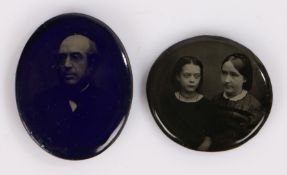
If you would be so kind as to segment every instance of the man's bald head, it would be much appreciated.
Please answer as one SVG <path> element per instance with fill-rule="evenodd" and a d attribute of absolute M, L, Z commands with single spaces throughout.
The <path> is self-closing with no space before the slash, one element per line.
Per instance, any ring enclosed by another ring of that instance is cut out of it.
<path fill-rule="evenodd" d="M 60 46 L 59 50 L 60 54 L 61 52 L 74 51 L 84 52 L 88 54 L 91 54 L 96 52 L 96 46 L 94 42 L 92 41 L 87 37 L 83 35 L 78 34 L 74 34 L 67 37 L 63 40 Z"/>
<path fill-rule="evenodd" d="M 59 68 L 60 66 L 59 72 L 61 79 L 65 84 L 70 85 L 76 85 L 84 80 L 87 80 L 87 77 L 91 74 L 93 67 L 93 63 L 94 61 L 92 57 L 96 51 L 96 47 L 94 42 L 92 41 L 87 37 L 83 35 L 75 34 L 76 35 L 71 35 L 65 38 L 62 42 L 59 48 L 58 54 L 60 55 L 59 60 Z"/>

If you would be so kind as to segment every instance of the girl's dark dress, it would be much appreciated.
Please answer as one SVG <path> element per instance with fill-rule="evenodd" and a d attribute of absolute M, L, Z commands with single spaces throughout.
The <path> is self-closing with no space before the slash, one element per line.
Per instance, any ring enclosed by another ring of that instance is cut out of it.
<path fill-rule="evenodd" d="M 201 144 L 206 136 L 209 136 L 209 125 L 212 118 L 213 109 L 214 109 L 212 105 L 207 99 L 203 97 L 199 101 L 195 102 L 183 102 L 177 99 L 174 94 L 162 100 L 161 106 L 163 114 L 161 118 L 162 122 L 165 124 L 166 128 L 171 134 L 175 136 L 174 140 L 179 143 L 185 146 L 193 149 L 197 149 Z"/>

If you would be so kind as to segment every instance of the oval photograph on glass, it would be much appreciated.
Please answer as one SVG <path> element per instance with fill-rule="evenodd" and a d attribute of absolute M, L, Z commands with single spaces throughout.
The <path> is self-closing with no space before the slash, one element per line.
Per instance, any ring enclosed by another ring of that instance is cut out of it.
<path fill-rule="evenodd" d="M 222 151 L 231 149 L 240 146 L 251 138 L 260 130 L 267 118 L 270 112 L 272 103 L 272 91 L 270 79 L 265 68 L 259 59 L 247 48 L 231 40 L 225 38 L 213 36 L 198 36 L 180 42 L 172 46 L 162 53 L 151 68 L 148 78 L 147 87 L 147 95 L 149 104 L 152 114 L 162 131 L 170 138 L 176 142 L 190 149 L 201 151 Z"/>
<path fill-rule="evenodd" d="M 86 159 L 94 156 L 102 152 L 113 143 L 122 129 L 127 119 L 132 99 L 132 75 L 128 58 L 123 46 L 118 38 L 112 30 L 102 22 L 92 17 L 81 14 L 72 13 L 58 16 L 49 20 L 39 27 L 29 40 L 26 45 L 23 51 L 18 65 L 16 77 L 16 99 L 21 119 L 25 127 L 28 132 L 38 145 L 48 152 L 58 157 L 66 159 L 77 160 Z"/>

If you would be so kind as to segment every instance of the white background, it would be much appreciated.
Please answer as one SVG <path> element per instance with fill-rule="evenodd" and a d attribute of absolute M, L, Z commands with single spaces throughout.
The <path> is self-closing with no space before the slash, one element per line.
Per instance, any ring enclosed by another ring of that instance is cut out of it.
<path fill-rule="evenodd" d="M 239 175 L 245 174 L 276 175 L 287 175 L 287 120 L 286 116 L 287 108 L 286 102 L 287 96 L 287 4 L 287 0 L 152 0 L 33 0 L 1 0 L 0 9 L 1 24 L 0 31 L 0 127 L 0 175 L 15 174 L 40 175 L 51 174 L 68 175 L 91 174 L 95 175 L 108 174 L 140 175 L 155 174 L 191 174 L 198 175 L 202 174 Z M 79 12 L 93 16 L 101 20 L 111 27 L 123 43 L 129 56 L 133 72 L 134 86 L 134 96 L 129 118 L 122 133 L 113 145 L 103 153 L 93 158 L 82 161 L 70 161 L 57 158 L 40 149 L 27 134 L 19 118 L 16 106 L 15 95 L 15 74 L 18 61 L 23 48 L 31 35 L 39 26 L 51 17 L 68 12 Z M 274 99 L 271 113 L 266 123 L 258 134 L 246 144 L 234 150 L 217 153 L 205 153 L 189 150 L 173 142 L 163 134 L 156 124 L 150 113 L 146 99 L 145 88 L 147 76 L 151 66 L 161 52 L 171 45 L 181 40 L 198 35 L 218 35 L 232 39 L 244 45 L 253 51 L 261 60 L 266 67 L 272 82 Z"/>

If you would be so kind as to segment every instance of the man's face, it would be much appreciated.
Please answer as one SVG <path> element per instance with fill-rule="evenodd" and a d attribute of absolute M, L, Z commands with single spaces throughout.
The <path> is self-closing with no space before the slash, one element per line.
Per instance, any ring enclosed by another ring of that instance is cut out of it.
<path fill-rule="evenodd" d="M 88 76 L 89 72 L 88 70 L 89 68 L 87 55 L 90 47 L 90 41 L 87 37 L 80 35 L 73 35 L 64 39 L 61 44 L 58 52 L 59 54 L 59 72 L 62 82 L 67 85 L 74 85 L 78 84 L 81 80 L 87 76 Z"/>

